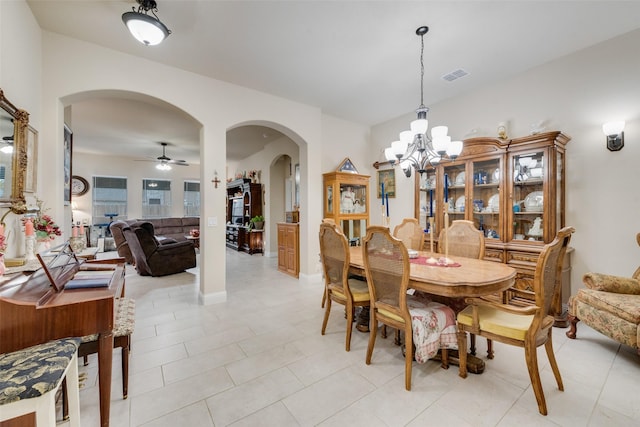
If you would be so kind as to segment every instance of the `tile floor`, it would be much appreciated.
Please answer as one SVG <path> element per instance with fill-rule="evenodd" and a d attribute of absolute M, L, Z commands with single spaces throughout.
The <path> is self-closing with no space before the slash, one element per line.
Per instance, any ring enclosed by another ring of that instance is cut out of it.
<path fill-rule="evenodd" d="M 127 295 L 136 299 L 136 326 L 131 357 L 129 399 L 122 400 L 119 350 L 114 354 L 111 414 L 112 427 L 155 426 L 280 426 L 370 426 L 636 426 L 640 424 L 640 356 L 580 323 L 577 341 L 565 338 L 566 329 L 554 329 L 554 345 L 566 391 L 558 391 L 542 347 L 538 352 L 549 416 L 539 415 L 521 349 L 495 343 L 496 358 L 487 361 L 484 374 L 458 378 L 456 366 L 444 371 L 436 361 L 414 366 L 411 393 L 404 390 L 404 361 L 392 338 L 377 340 L 371 366 L 364 363 L 368 335 L 354 330 L 350 353 L 344 351 L 344 320 L 341 306 L 334 305 L 325 337 L 320 334 L 323 311 L 320 306 L 322 287 L 320 280 L 297 280 L 276 271 L 276 258 L 227 251 L 227 303 L 208 306 L 197 305 L 198 269 L 163 278 L 141 278 L 128 266 Z M 99 426 L 96 356 L 92 357 L 89 367 L 80 369 L 88 375 L 80 394 L 83 426 Z M 486 340 L 479 338 L 479 355 L 484 356 Z"/>

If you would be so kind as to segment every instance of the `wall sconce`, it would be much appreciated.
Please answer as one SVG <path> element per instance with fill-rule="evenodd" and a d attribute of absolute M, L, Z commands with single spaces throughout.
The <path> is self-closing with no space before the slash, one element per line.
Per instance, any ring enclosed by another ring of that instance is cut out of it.
<path fill-rule="evenodd" d="M 624 132 L 623 132 L 625 125 L 625 121 L 620 121 L 616 122 L 610 122 L 603 124 L 603 132 L 607 138 L 607 148 L 611 151 L 618 151 L 622 149 L 624 145 Z"/>

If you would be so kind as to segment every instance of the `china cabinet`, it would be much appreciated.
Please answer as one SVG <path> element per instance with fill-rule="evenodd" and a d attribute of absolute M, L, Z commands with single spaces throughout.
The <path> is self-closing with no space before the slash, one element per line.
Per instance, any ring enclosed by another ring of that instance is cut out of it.
<path fill-rule="evenodd" d="M 465 140 L 462 154 L 454 161 L 444 162 L 427 170 L 421 177 L 418 173 L 415 181 L 416 189 L 415 214 L 424 228 L 428 230 L 429 217 L 434 216 L 435 237 L 443 227 L 445 210 L 450 222 L 459 219 L 471 220 L 484 234 L 486 239 L 485 259 L 509 264 L 518 270 L 514 289 L 504 295 L 511 303 L 526 302 L 532 300 L 532 281 L 538 256 L 544 244 L 551 242 L 559 229 L 565 225 L 565 148 L 570 139 L 567 135 L 555 131 L 536 134 L 520 138 L 504 139 L 483 137 Z M 553 308 L 557 326 L 567 326 L 566 315 L 566 303 L 570 292 L 569 265 L 570 255 L 565 258 L 562 292 Z"/>
<path fill-rule="evenodd" d="M 323 217 L 332 219 L 338 224 L 353 246 L 360 245 L 366 233 L 366 229 L 369 224 L 369 180 L 371 176 L 348 172 L 335 171 L 323 174 L 324 212 Z"/>
<path fill-rule="evenodd" d="M 227 247 L 241 251 L 253 253 L 249 231 L 249 225 L 251 218 L 262 214 L 262 184 L 252 183 L 250 179 L 242 178 L 227 183 L 227 202 L 226 243 Z"/>

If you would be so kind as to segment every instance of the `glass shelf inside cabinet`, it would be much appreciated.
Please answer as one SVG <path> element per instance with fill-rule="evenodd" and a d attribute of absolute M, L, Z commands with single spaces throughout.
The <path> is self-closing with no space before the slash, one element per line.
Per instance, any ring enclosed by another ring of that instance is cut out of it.
<path fill-rule="evenodd" d="M 499 187 L 501 176 L 500 161 L 498 158 L 484 161 L 477 161 L 473 163 L 473 218 L 474 224 L 479 230 L 483 231 L 485 238 L 494 239 L 500 239 L 500 196 Z"/>
<path fill-rule="evenodd" d="M 513 156 L 514 186 L 514 202 L 513 209 L 514 225 L 513 236 L 514 240 L 543 241 L 543 233 L 544 207 L 545 203 L 543 189 L 544 175 L 543 152 L 535 152 Z"/>

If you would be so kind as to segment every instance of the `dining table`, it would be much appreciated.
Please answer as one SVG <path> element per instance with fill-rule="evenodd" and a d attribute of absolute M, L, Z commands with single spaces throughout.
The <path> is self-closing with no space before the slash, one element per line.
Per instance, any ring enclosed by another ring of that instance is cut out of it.
<path fill-rule="evenodd" d="M 409 288 L 429 294 L 447 298 L 477 297 L 498 294 L 514 285 L 517 272 L 514 268 L 499 262 L 470 258 L 451 256 L 447 258 L 447 265 L 443 262 L 445 258 L 444 254 L 418 251 L 418 256 L 410 259 L 410 267 Z M 354 246 L 349 248 L 350 252 L 350 273 L 360 276 L 365 277 L 363 254 L 364 246 Z M 482 360 L 470 355 L 467 364 L 470 372 L 481 373 L 484 367 Z M 456 365 L 456 358 L 450 358 L 450 362 Z M 474 364 L 482 366 L 469 366 Z"/>
<path fill-rule="evenodd" d="M 451 256 L 447 259 L 454 261 L 446 266 L 439 264 L 429 264 L 429 259 L 438 260 L 444 258 L 443 254 L 426 251 L 418 251 L 418 257 L 410 259 L 410 271 L 409 288 L 435 295 L 447 297 L 475 297 L 499 293 L 511 287 L 515 283 L 516 272 L 514 268 L 499 262 Z M 350 269 L 352 273 L 364 276 L 363 246 L 352 246 L 350 250 Z"/>

